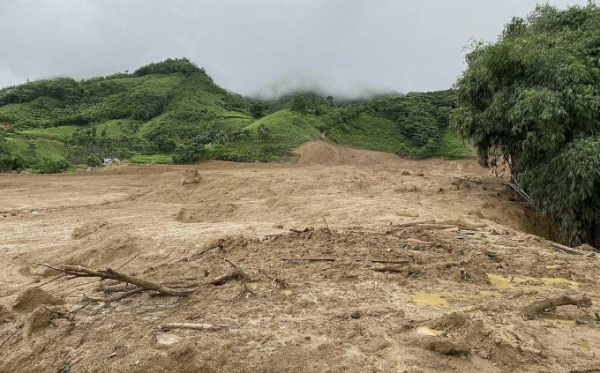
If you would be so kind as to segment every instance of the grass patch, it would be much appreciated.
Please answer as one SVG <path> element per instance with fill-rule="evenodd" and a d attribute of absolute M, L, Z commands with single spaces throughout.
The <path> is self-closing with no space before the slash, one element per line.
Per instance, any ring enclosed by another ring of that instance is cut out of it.
<path fill-rule="evenodd" d="M 59 126 L 61 127 L 41 128 L 37 128 L 27 129 L 19 131 L 21 133 L 36 137 L 39 137 L 44 139 L 57 140 L 63 142 L 67 142 L 71 136 L 74 132 L 83 127 L 75 126 Z"/>
<path fill-rule="evenodd" d="M 327 132 L 326 137 L 331 140 L 341 145 L 378 151 L 391 152 L 397 152 L 400 144 L 408 141 L 400 132 L 397 125 L 392 121 L 387 119 L 369 116 L 368 114 L 362 113 L 346 125 L 339 125 L 332 128 Z"/>
<path fill-rule="evenodd" d="M 477 156 L 475 149 L 468 143 L 466 142 L 458 136 L 454 134 L 447 130 L 442 136 L 440 142 L 440 147 L 438 156 L 450 159 L 469 158 L 476 158 Z"/>
<path fill-rule="evenodd" d="M 129 159 L 130 162 L 138 164 L 172 164 L 172 157 L 169 155 L 136 155 Z"/>
<path fill-rule="evenodd" d="M 6 143 L 9 152 L 22 158 L 34 163 L 43 159 L 59 160 L 65 158 L 66 148 L 65 144 L 60 142 L 44 140 L 43 139 L 37 140 L 9 137 L 5 137 Z"/>

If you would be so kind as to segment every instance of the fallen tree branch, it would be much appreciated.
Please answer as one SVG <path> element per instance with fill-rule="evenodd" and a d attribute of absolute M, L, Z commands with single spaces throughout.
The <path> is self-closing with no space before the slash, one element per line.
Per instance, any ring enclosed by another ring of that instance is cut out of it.
<path fill-rule="evenodd" d="M 434 224 L 418 224 L 417 227 L 427 229 L 443 230 L 448 229 L 454 229 L 458 230 L 460 226 L 454 225 Z"/>
<path fill-rule="evenodd" d="M 204 324 L 181 323 L 168 323 L 160 326 L 159 328 L 163 330 L 179 329 L 202 330 L 219 330 L 226 329 L 229 327 L 225 325 L 212 324 L 208 324 L 202 323 Z"/>
<path fill-rule="evenodd" d="M 378 267 L 376 268 L 372 268 L 372 270 L 376 272 L 391 273 L 402 273 L 403 271 L 402 269 L 391 267 Z"/>
<path fill-rule="evenodd" d="M 141 287 L 139 287 L 132 290 L 115 295 L 105 300 L 105 305 L 123 299 L 132 295 L 140 293 L 147 290 Z"/>
<path fill-rule="evenodd" d="M 572 255 L 584 255 L 584 254 L 580 252 L 566 246 L 556 243 L 550 243 L 550 246 L 554 248 L 555 250 L 566 253 Z"/>
<path fill-rule="evenodd" d="M 165 295 L 176 296 L 187 296 L 194 290 L 177 291 L 152 282 L 131 276 L 118 272 L 108 267 L 106 271 L 96 270 L 81 266 L 76 266 L 66 265 L 61 268 L 56 267 L 43 263 L 35 263 L 38 265 L 53 269 L 71 276 L 78 277 L 95 277 L 103 279 L 111 279 L 133 284 L 136 285 L 144 290 L 152 290 Z"/>
<path fill-rule="evenodd" d="M 292 257 L 290 258 L 282 258 L 283 261 L 303 261 L 316 262 L 320 261 L 331 262 L 338 260 L 342 260 L 345 258 L 323 257 Z M 368 261 L 366 262 L 380 263 L 403 264 L 407 264 L 412 261 L 406 260 L 397 260 L 375 259 L 365 259 L 349 258 L 350 260 L 358 262 L 363 262 Z"/>
<path fill-rule="evenodd" d="M 188 296 L 193 290 L 176 291 L 152 282 L 130 276 L 120 273 L 110 268 L 107 268 L 107 272 L 115 278 L 124 282 L 130 283 L 138 286 L 147 290 L 153 290 L 158 292 L 162 294 L 174 296 Z"/>
<path fill-rule="evenodd" d="M 534 302 L 527 306 L 523 308 L 523 315 L 525 319 L 533 319 L 535 315 L 549 309 L 561 306 L 570 305 L 574 305 L 578 307 L 589 307 L 593 305 L 591 299 L 585 296 L 578 299 L 567 296 L 561 296 L 561 297 L 543 300 Z"/>
<path fill-rule="evenodd" d="M 600 372 L 600 367 L 596 367 L 594 368 L 590 368 L 578 369 L 570 370 L 569 373 L 585 373 Z"/>
<path fill-rule="evenodd" d="M 36 286 L 35 287 L 35 288 L 39 288 L 55 281 L 65 277 L 66 276 L 68 276 L 64 273 L 48 281 L 43 283 Z"/>

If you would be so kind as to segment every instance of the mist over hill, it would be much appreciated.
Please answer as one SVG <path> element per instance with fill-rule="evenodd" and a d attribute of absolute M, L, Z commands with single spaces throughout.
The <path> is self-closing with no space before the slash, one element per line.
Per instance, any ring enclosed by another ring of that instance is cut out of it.
<path fill-rule="evenodd" d="M 470 148 L 448 132 L 450 112 L 456 104 L 455 91 L 446 91 L 401 95 L 389 90 L 365 86 L 346 89 L 342 86 L 327 86 L 327 82 L 305 74 L 278 81 L 256 97 L 243 97 L 220 87 L 205 70 L 184 57 L 146 65 L 132 72 L 120 72 L 109 76 L 78 80 L 64 77 L 34 81 L 0 89 L 0 170 L 28 170 L 38 172 L 58 172 L 84 165 L 99 165 L 102 158 L 117 158 L 146 163 L 189 163 L 204 159 L 217 159 L 237 161 L 275 161 L 289 154 L 304 142 L 319 139 L 354 147 L 391 152 L 414 158 L 437 156 L 459 157 L 472 155 Z"/>

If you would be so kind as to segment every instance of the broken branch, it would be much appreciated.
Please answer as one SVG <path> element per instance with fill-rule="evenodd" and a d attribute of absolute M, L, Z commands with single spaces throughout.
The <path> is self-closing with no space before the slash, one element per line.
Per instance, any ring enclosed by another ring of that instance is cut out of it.
<path fill-rule="evenodd" d="M 561 306 L 570 305 L 574 305 L 578 307 L 590 307 L 592 303 L 591 299 L 586 297 L 585 296 L 579 299 L 574 298 L 567 296 L 561 296 L 563 297 L 554 298 L 535 302 L 523 308 L 523 314 L 524 318 L 529 319 L 533 319 L 535 315 L 549 309 Z"/>
<path fill-rule="evenodd" d="M 550 246 L 554 248 L 555 250 L 559 251 L 572 255 L 584 255 L 584 254 L 580 252 L 566 246 L 556 243 L 550 243 Z"/>
<path fill-rule="evenodd" d="M 217 330 L 226 329 L 229 327 L 225 325 L 211 324 L 206 324 L 178 323 L 168 323 L 160 326 L 160 329 L 164 330 L 177 329 L 205 330 Z"/>
<path fill-rule="evenodd" d="M 458 230 L 460 226 L 454 225 L 434 224 L 418 224 L 417 227 L 427 229 L 445 230 L 448 229 L 454 229 Z"/>
<path fill-rule="evenodd" d="M 316 262 L 320 261 L 331 262 L 344 259 L 345 258 L 321 257 L 296 257 L 292 258 L 283 258 L 282 261 L 303 261 Z M 358 262 L 362 262 L 366 261 L 376 263 L 382 263 L 403 264 L 407 264 L 411 262 L 408 260 L 397 260 L 375 259 L 361 259 L 351 258 L 349 259 Z"/>
<path fill-rule="evenodd" d="M 144 290 L 153 290 L 165 295 L 178 296 L 187 296 L 194 290 L 177 291 L 167 288 L 158 284 L 121 273 L 109 268 L 105 271 L 97 270 L 93 270 L 86 267 L 66 265 L 61 268 L 56 267 L 43 263 L 35 263 L 38 265 L 53 269 L 71 276 L 78 277 L 97 277 L 103 279 L 111 279 L 133 284 L 136 285 Z"/>
<path fill-rule="evenodd" d="M 130 283 L 138 286 L 147 290 L 153 290 L 166 295 L 177 296 L 188 296 L 192 291 L 187 290 L 183 291 L 176 291 L 165 287 L 155 283 L 137 278 L 120 273 L 110 268 L 107 268 L 107 272 L 115 278 L 124 282 Z"/>

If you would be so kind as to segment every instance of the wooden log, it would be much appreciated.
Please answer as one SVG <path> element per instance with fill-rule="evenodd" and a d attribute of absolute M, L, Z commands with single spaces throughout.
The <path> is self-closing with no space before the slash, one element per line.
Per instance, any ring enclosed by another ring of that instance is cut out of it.
<path fill-rule="evenodd" d="M 345 258 L 323 257 L 293 257 L 289 258 L 283 258 L 282 261 L 303 261 L 316 262 L 320 261 L 331 262 L 344 259 Z M 375 259 L 348 258 L 351 260 L 358 262 L 369 261 L 367 262 L 380 263 L 403 264 L 407 264 L 412 261 L 406 260 L 397 260 Z"/>
<path fill-rule="evenodd" d="M 587 368 L 570 370 L 569 373 L 585 373 L 600 372 L 600 367 L 593 367 L 591 368 Z"/>
<path fill-rule="evenodd" d="M 219 276 L 215 278 L 208 283 L 210 285 L 219 286 L 224 284 L 234 277 L 234 273 L 233 271 L 220 276 Z"/>
<path fill-rule="evenodd" d="M 110 268 L 107 268 L 107 273 L 113 276 L 113 278 L 129 283 L 136 285 L 139 287 L 149 290 L 153 290 L 158 292 L 162 294 L 174 296 L 188 296 L 192 291 L 184 290 L 186 291 L 176 291 L 152 282 L 127 275 L 118 272 Z"/>
<path fill-rule="evenodd" d="M 181 323 L 168 323 L 160 326 L 160 329 L 164 330 L 179 329 L 202 330 L 214 330 L 212 331 L 226 329 L 229 327 L 224 325 L 201 323 L 203 324 Z"/>
<path fill-rule="evenodd" d="M 523 308 L 523 316 L 527 319 L 531 319 L 535 317 L 535 315 L 540 313 L 548 309 L 566 305 L 574 305 L 580 307 L 590 307 L 592 303 L 591 299 L 584 296 L 584 297 L 578 299 L 567 296 L 561 296 L 561 297 L 543 300 L 534 302 L 527 306 Z"/>
<path fill-rule="evenodd" d="M 427 229 L 445 230 L 448 229 L 454 229 L 458 230 L 460 226 L 454 225 L 434 224 L 418 224 L 417 227 Z"/>
<path fill-rule="evenodd" d="M 380 267 L 376 268 L 372 268 L 373 271 L 385 273 L 402 273 L 403 271 L 402 269 L 391 267 Z"/>
<path fill-rule="evenodd" d="M 554 248 L 555 250 L 559 251 L 572 255 L 576 255 L 580 256 L 585 254 L 581 252 L 580 252 L 566 246 L 556 243 L 550 243 L 550 246 Z"/>
<path fill-rule="evenodd" d="M 418 239 L 413 238 L 409 238 L 407 239 L 408 243 L 420 245 L 432 245 L 432 243 L 427 241 L 423 241 Z"/>
<path fill-rule="evenodd" d="M 423 220 L 425 221 L 420 221 L 404 223 L 395 225 L 392 226 L 395 228 L 405 228 L 419 225 L 420 224 L 433 224 L 437 221 L 433 220 Z"/>

